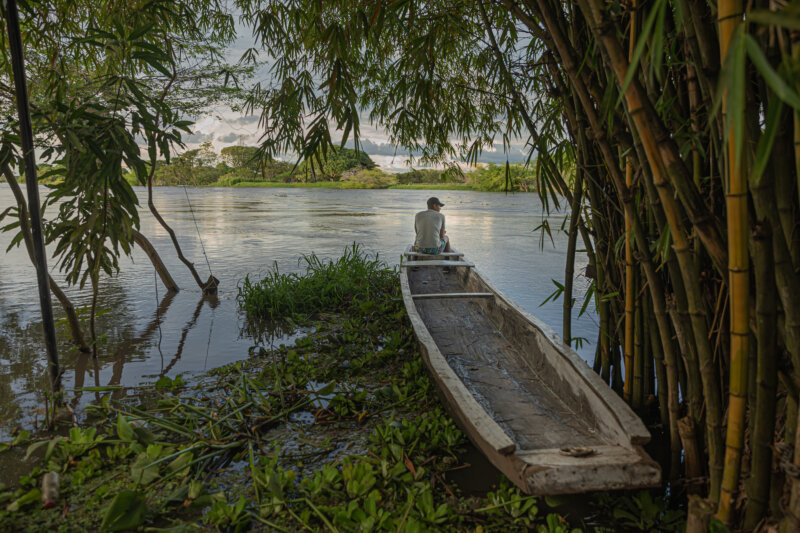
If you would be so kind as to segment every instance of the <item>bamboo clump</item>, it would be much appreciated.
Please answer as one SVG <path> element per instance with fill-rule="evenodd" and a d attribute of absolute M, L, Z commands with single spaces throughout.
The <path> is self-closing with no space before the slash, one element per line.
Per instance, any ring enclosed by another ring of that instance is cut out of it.
<path fill-rule="evenodd" d="M 667 478 L 683 478 L 686 491 L 704 497 L 689 507 L 690 524 L 707 524 L 712 516 L 734 529 L 752 529 L 765 519 L 791 532 L 800 527 L 800 481 L 774 468 L 773 449 L 790 449 L 793 463 L 800 466 L 800 424 L 797 407 L 800 384 L 800 201 L 800 81 L 787 74 L 800 66 L 800 46 L 792 25 L 797 12 L 773 14 L 757 3 L 745 12 L 740 0 L 721 0 L 715 9 L 689 0 L 624 3 L 616 9 L 600 0 L 580 0 L 560 4 L 544 0 L 525 0 L 520 3 L 502 1 L 517 27 L 527 28 L 541 43 L 549 84 L 580 162 L 586 210 L 571 210 L 593 234 L 592 272 L 600 325 L 594 369 L 636 409 L 659 417 L 670 445 Z M 651 397 L 658 409 L 646 410 Z M 493 22 L 502 27 L 499 12 Z"/>

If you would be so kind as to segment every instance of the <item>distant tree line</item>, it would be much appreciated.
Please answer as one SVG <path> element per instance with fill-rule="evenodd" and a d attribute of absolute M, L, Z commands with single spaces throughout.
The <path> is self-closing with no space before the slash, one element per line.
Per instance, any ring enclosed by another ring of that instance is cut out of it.
<path fill-rule="evenodd" d="M 157 163 L 153 179 L 154 186 L 232 186 L 263 182 L 298 183 L 321 181 L 341 182 L 344 188 L 380 189 L 400 185 L 438 185 L 449 184 L 464 185 L 476 190 L 491 191 L 527 192 L 537 190 L 535 170 L 535 165 L 514 164 L 481 166 L 465 174 L 456 168 L 440 169 L 413 169 L 407 172 L 393 173 L 380 170 L 368 155 L 362 151 L 345 148 L 330 152 L 321 167 L 305 161 L 298 165 L 285 161 L 263 158 L 258 147 L 237 145 L 223 148 L 217 153 L 210 142 L 205 142 L 198 148 L 186 151 L 167 162 L 163 159 Z M 125 178 L 134 186 L 136 179 L 131 171 Z"/>

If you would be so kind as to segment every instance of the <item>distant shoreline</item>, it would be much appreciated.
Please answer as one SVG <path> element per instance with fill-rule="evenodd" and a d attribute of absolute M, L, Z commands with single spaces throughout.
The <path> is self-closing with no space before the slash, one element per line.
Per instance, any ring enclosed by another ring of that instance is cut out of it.
<path fill-rule="evenodd" d="M 355 190 L 448 190 L 482 192 L 505 192 L 503 191 L 485 191 L 468 184 L 409 184 L 403 185 L 399 184 L 381 187 L 357 186 L 347 181 L 343 182 L 309 182 L 305 183 L 295 182 L 286 183 L 278 182 L 242 182 L 232 185 L 221 185 L 217 184 L 199 185 L 153 185 L 154 188 L 182 187 L 197 188 L 301 188 Z M 521 191 L 517 190 L 507 192 L 521 193 L 534 192 L 536 191 Z M 145 187 L 138 184 L 134 186 Z"/>
<path fill-rule="evenodd" d="M 293 183 L 269 182 L 241 182 L 231 186 L 238 188 L 314 188 L 366 190 L 414 189 L 417 190 L 465 190 L 482 192 L 468 184 L 408 184 L 404 185 L 400 184 L 390 185 L 386 187 L 364 186 L 351 182 L 345 181 L 339 181 L 337 182 L 309 182 L 303 183 L 299 182 Z"/>
<path fill-rule="evenodd" d="M 334 182 L 324 182 L 308 182 L 304 183 L 296 182 L 285 183 L 281 182 L 242 182 L 232 185 L 221 185 L 217 184 L 199 185 L 153 185 L 154 188 L 182 187 L 199 188 L 296 188 L 327 189 L 356 190 L 448 190 L 482 192 L 504 192 L 502 191 L 485 191 L 468 184 L 460 184 L 456 183 L 448 184 L 396 184 L 385 187 L 363 186 L 348 181 Z M 523 193 L 532 192 L 516 190 L 507 192 Z M 49 182 L 40 182 L 40 186 L 47 186 Z M 137 183 L 131 186 L 145 187 Z M 0 180 L 1 184 L 6 180 Z"/>

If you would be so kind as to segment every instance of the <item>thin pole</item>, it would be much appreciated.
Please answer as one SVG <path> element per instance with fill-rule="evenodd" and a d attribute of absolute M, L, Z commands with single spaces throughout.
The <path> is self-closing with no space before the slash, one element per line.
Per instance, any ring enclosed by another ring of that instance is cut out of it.
<path fill-rule="evenodd" d="M 48 271 L 43 237 L 35 158 L 22 44 L 16 0 L 2 0 L 6 17 L 20 128 L 20 135 L 22 144 L 31 227 L 34 257 L 37 273 L 37 278 L 45 339 L 46 350 L 48 359 L 51 389 L 56 399 L 60 390 L 60 377 L 54 320 L 49 288 Z"/>

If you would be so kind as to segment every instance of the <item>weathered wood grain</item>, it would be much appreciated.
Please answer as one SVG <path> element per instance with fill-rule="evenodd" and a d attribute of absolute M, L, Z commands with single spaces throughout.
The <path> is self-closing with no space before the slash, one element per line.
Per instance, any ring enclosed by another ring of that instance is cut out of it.
<path fill-rule="evenodd" d="M 452 298 L 478 298 L 495 297 L 494 293 L 488 292 L 461 293 L 457 292 L 451 293 L 429 293 L 413 294 L 411 298 L 418 299 Z"/>
<path fill-rule="evenodd" d="M 475 266 L 474 263 L 463 261 L 437 260 L 422 260 L 418 261 L 408 261 L 401 264 L 400 267 L 465 267 L 470 268 Z"/>

